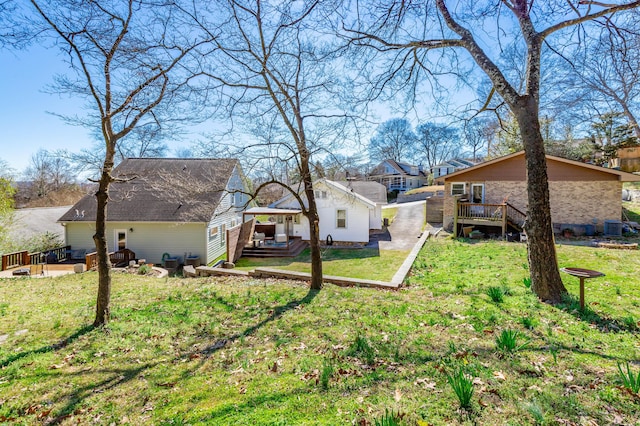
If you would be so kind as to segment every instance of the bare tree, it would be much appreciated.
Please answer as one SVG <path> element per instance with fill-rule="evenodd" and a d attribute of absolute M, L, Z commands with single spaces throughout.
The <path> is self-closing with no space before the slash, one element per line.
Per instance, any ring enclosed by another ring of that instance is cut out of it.
<path fill-rule="evenodd" d="M 96 194 L 97 204 L 96 231 L 93 237 L 98 257 L 99 284 L 94 326 L 106 325 L 110 318 L 111 268 L 105 233 L 110 184 L 117 180 L 112 174 L 118 144 L 135 129 L 157 122 L 154 113 L 169 102 L 179 88 L 180 64 L 197 43 L 191 35 L 182 36 L 176 29 L 180 26 L 178 10 L 172 3 L 148 2 L 137 0 L 120 1 L 44 0 L 31 0 L 34 11 L 31 23 L 42 38 L 61 50 L 67 59 L 70 71 L 67 75 L 57 77 L 55 85 L 58 92 L 86 98 L 93 113 L 87 117 L 72 117 L 68 119 L 89 126 L 98 125 L 104 146 L 104 155 Z"/>
<path fill-rule="evenodd" d="M 464 139 L 466 147 L 470 150 L 473 161 L 479 161 L 486 157 L 488 147 L 492 137 L 491 124 L 488 120 L 476 118 L 465 122 L 463 129 Z"/>
<path fill-rule="evenodd" d="M 27 167 L 24 173 L 25 178 L 31 182 L 31 190 L 29 195 L 32 197 L 44 197 L 49 193 L 75 184 L 75 176 L 66 160 L 57 156 L 46 150 L 41 149 L 31 156 L 30 164 Z"/>
<path fill-rule="evenodd" d="M 608 20 L 598 37 L 587 38 L 586 48 L 572 55 L 570 65 L 564 67 L 569 72 L 560 77 L 564 80 L 563 88 L 569 93 L 560 105 L 565 106 L 572 103 L 578 103 L 586 106 L 587 111 L 590 117 L 596 117 L 612 110 L 623 112 L 637 138 L 640 138 L 640 127 L 637 116 L 640 106 L 640 46 L 640 28 L 631 31 L 613 26 Z M 637 20 L 640 14 L 636 13 L 633 17 Z M 632 23 L 638 28 L 638 21 Z"/>
<path fill-rule="evenodd" d="M 430 169 L 436 165 L 459 155 L 462 148 L 462 142 L 459 136 L 458 130 L 452 127 L 437 123 L 427 122 L 419 125 L 416 130 L 417 136 L 417 148 L 418 152 L 416 156 L 423 159 L 427 168 Z"/>
<path fill-rule="evenodd" d="M 492 83 L 493 89 L 504 101 L 516 119 L 524 146 L 527 172 L 528 207 L 525 229 L 528 236 L 528 254 L 533 291 L 543 300 L 558 302 L 566 291 L 558 270 L 550 212 L 548 181 L 544 144 L 539 121 L 541 60 L 543 45 L 562 41 L 563 30 L 577 27 L 584 23 L 619 12 L 639 7 L 640 1 L 627 2 L 617 5 L 609 5 L 594 1 L 581 0 L 577 6 L 563 1 L 505 0 L 498 2 L 460 2 L 453 10 L 442 0 L 432 2 L 402 1 L 387 2 L 379 8 L 369 5 L 360 12 L 370 11 L 370 15 L 354 25 L 350 31 L 352 44 L 363 46 L 381 54 L 387 54 L 391 63 L 383 67 L 382 79 L 393 79 L 401 69 L 403 80 L 419 81 L 447 69 L 459 76 L 475 64 Z M 484 42 L 487 38 L 496 40 L 498 45 L 514 44 L 524 51 L 523 86 L 514 85 L 494 57 L 496 49 Z M 458 50 L 466 52 L 474 63 L 465 62 L 463 57 L 457 55 Z M 447 60 L 442 54 L 442 48 L 452 53 Z"/>
<path fill-rule="evenodd" d="M 219 139 L 239 138 L 231 143 L 242 147 L 238 157 L 244 160 L 244 169 L 248 172 L 271 176 L 255 189 L 258 194 L 261 189 L 275 183 L 287 189 L 298 201 L 310 227 L 311 264 L 312 270 L 311 288 L 320 289 L 322 285 L 322 267 L 319 232 L 319 218 L 313 190 L 313 157 L 330 151 L 336 141 L 347 137 L 345 125 L 350 119 L 340 105 L 341 84 L 340 72 L 333 66 L 330 34 L 323 32 L 319 25 L 333 14 L 334 3 L 330 1 L 266 2 L 258 0 L 227 0 L 211 4 L 208 17 L 203 10 L 192 10 L 193 19 L 206 31 L 219 33 L 213 51 L 205 54 L 203 67 L 213 93 L 219 96 L 217 107 L 226 112 L 232 126 L 239 124 L 245 135 L 243 141 L 238 132 L 228 133 Z"/>
<path fill-rule="evenodd" d="M 389 159 L 399 162 L 403 162 L 412 161 L 415 153 L 417 138 L 409 121 L 403 118 L 393 118 L 379 125 L 374 135 L 369 142 L 369 156 L 371 161 L 380 162 Z"/>

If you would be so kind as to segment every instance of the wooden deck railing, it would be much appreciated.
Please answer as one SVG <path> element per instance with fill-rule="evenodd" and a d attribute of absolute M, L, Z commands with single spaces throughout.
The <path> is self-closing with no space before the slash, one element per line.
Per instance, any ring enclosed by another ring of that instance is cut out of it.
<path fill-rule="evenodd" d="M 71 247 L 69 246 L 63 246 L 40 252 L 30 253 L 26 251 L 15 252 L 2 255 L 2 270 L 12 269 L 11 268 L 33 264 L 38 264 L 46 262 L 46 256 L 52 253 L 55 254 L 57 263 L 58 262 L 67 260 L 67 254 Z"/>
<path fill-rule="evenodd" d="M 458 219 L 471 219 L 492 221 L 501 222 L 506 216 L 506 204 L 490 204 L 468 203 L 458 203 L 458 210 L 457 215 Z"/>
<path fill-rule="evenodd" d="M 9 269 L 19 266 L 28 265 L 29 263 L 29 255 L 27 251 L 18 252 L 10 253 L 2 255 L 2 271 Z"/>
<path fill-rule="evenodd" d="M 135 252 L 128 249 L 125 249 L 109 253 L 110 260 L 112 264 L 127 263 L 136 258 Z M 98 260 L 97 257 L 97 252 L 88 253 L 85 257 L 85 262 L 87 270 L 97 267 Z"/>
<path fill-rule="evenodd" d="M 521 228 L 523 227 L 527 215 L 515 207 L 508 203 L 498 204 L 489 204 L 461 202 L 456 203 L 454 222 L 454 229 L 457 229 L 458 223 L 463 223 L 470 224 L 477 222 L 482 225 L 501 226 L 503 235 L 506 232 L 507 224 Z"/>

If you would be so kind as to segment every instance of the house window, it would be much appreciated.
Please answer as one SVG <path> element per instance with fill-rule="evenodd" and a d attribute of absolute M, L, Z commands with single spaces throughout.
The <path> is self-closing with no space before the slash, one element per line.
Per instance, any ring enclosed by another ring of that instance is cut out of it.
<path fill-rule="evenodd" d="M 451 186 L 451 195 L 463 195 L 465 192 L 465 184 L 463 183 L 452 183 Z"/>
<path fill-rule="evenodd" d="M 282 215 L 278 215 L 277 218 L 277 223 L 279 224 L 283 224 L 284 222 L 284 217 Z"/>
<path fill-rule="evenodd" d="M 117 251 L 125 249 L 127 246 L 127 231 L 125 230 L 116 230 L 115 233 L 115 239 L 116 245 L 115 243 L 116 251 Z"/>
<path fill-rule="evenodd" d="M 231 227 L 235 227 L 237 224 L 237 223 L 236 219 L 232 219 L 231 222 Z"/>
<path fill-rule="evenodd" d="M 327 192 L 325 191 L 316 190 L 314 194 L 315 198 L 318 199 L 326 199 L 327 197 Z"/>
<path fill-rule="evenodd" d="M 297 214 L 293 216 L 293 223 L 296 224 L 300 224 L 300 214 Z"/>
<path fill-rule="evenodd" d="M 223 224 L 220 227 L 221 241 L 221 245 L 223 245 L 225 243 L 226 239 L 226 226 L 227 225 Z"/>
<path fill-rule="evenodd" d="M 212 240 L 216 238 L 218 234 L 218 227 L 213 227 L 209 229 L 209 240 Z"/>
<path fill-rule="evenodd" d="M 347 226 L 347 211 L 343 209 L 338 209 L 336 212 L 336 228 L 346 228 Z"/>

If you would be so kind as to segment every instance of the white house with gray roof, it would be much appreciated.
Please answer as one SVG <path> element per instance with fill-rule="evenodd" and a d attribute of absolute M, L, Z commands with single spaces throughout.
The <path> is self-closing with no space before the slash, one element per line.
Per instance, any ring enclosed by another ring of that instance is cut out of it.
<path fill-rule="evenodd" d="M 245 182 L 239 162 L 235 159 L 134 158 L 124 161 L 114 169 L 113 175 L 121 180 L 110 185 L 110 200 L 107 207 L 107 217 L 106 232 L 109 250 L 114 251 L 127 248 L 135 252 L 137 258 L 142 258 L 151 263 L 160 263 L 164 257 L 180 257 L 182 262 L 186 256 L 199 257 L 202 263 L 209 263 L 226 253 L 226 230 L 239 224 L 242 219 L 241 213 L 247 202 Z M 95 196 L 89 195 L 84 197 L 58 220 L 64 227 L 65 242 L 74 250 L 96 251 L 92 236 L 95 232 L 96 206 Z"/>
<path fill-rule="evenodd" d="M 369 231 L 382 229 L 382 205 L 386 203 L 386 190 L 383 185 L 373 182 L 365 182 L 353 181 L 337 182 L 325 179 L 321 179 L 313 182 L 314 194 L 320 220 L 320 238 L 325 241 L 329 235 L 335 241 L 365 243 L 369 241 Z M 301 214 L 293 216 L 293 223 L 289 231 L 292 237 L 300 237 L 304 240 L 310 240 L 308 220 Z M 296 198 L 290 195 L 273 203 L 269 207 L 284 209 L 299 209 L 300 205 Z M 285 224 L 281 223 L 281 229 L 276 229 L 277 234 L 285 232 Z M 376 199 L 376 202 L 361 194 L 365 193 Z M 306 200 L 303 193 L 302 198 L 306 206 Z"/>

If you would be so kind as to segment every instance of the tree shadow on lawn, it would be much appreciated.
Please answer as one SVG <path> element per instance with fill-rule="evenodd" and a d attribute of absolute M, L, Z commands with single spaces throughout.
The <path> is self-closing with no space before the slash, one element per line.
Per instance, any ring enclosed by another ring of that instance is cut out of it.
<path fill-rule="evenodd" d="M 115 388 L 124 384 L 139 376 L 144 371 L 154 367 L 161 363 L 159 362 L 145 364 L 130 368 L 109 369 L 84 371 L 73 373 L 62 373 L 66 375 L 93 374 L 101 374 L 110 373 L 108 377 L 97 383 L 94 382 L 72 390 L 65 396 L 61 396 L 56 399 L 59 401 L 66 398 L 66 404 L 58 410 L 58 415 L 45 423 L 48 425 L 53 425 L 60 424 L 74 415 L 77 407 L 82 404 L 84 400 L 99 393 Z"/>
<path fill-rule="evenodd" d="M 202 349 L 187 355 L 190 357 L 197 355 L 209 356 L 214 353 L 241 338 L 251 335 L 267 324 L 279 318 L 286 312 L 296 308 L 301 305 L 308 304 L 316 297 L 321 290 L 309 289 L 308 293 L 301 299 L 297 300 L 293 300 L 284 305 L 279 306 L 273 309 L 271 313 L 268 317 L 256 324 L 248 327 L 241 332 L 236 333 L 225 338 L 218 339 L 218 340 Z"/>
<path fill-rule="evenodd" d="M 5 359 L 0 361 L 0 369 L 8 366 L 14 362 L 31 355 L 36 354 L 42 354 L 57 351 L 67 346 L 80 337 L 92 331 L 95 327 L 92 325 L 87 325 L 82 327 L 70 336 L 63 339 L 56 343 L 32 350 L 20 352 L 10 356 Z"/>
<path fill-rule="evenodd" d="M 595 325 L 600 332 L 611 333 L 627 332 L 635 334 L 640 331 L 638 327 L 635 323 L 629 322 L 623 320 L 601 315 L 595 311 L 587 304 L 581 310 L 578 296 L 567 293 L 563 296 L 563 300 L 556 307 L 568 313 L 578 319 L 587 323 Z"/>

